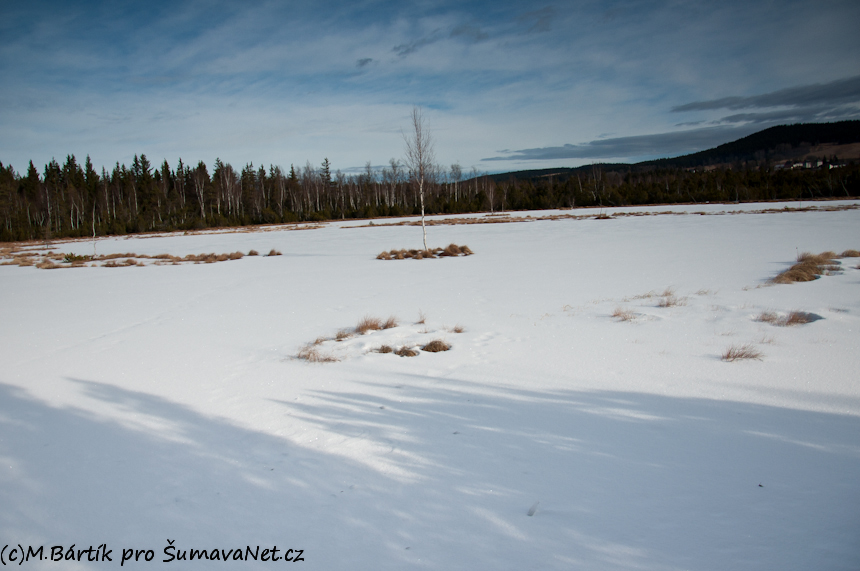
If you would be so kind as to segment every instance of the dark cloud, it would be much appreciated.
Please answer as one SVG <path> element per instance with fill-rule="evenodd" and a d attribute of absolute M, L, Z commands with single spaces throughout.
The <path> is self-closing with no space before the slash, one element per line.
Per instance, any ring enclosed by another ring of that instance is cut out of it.
<path fill-rule="evenodd" d="M 401 44 L 393 48 L 393 50 L 398 56 L 403 57 L 409 55 L 426 46 L 437 42 L 440 38 L 438 30 L 429 35 L 407 44 Z"/>
<path fill-rule="evenodd" d="M 680 112 L 725 109 L 734 110 L 760 108 L 783 107 L 801 107 L 829 105 L 842 105 L 848 103 L 860 103 L 860 75 L 823 84 L 814 84 L 783 89 L 761 95 L 745 97 L 727 97 L 714 100 L 695 102 L 673 107 L 671 112 Z"/>
<path fill-rule="evenodd" d="M 361 68 L 365 67 L 374 61 L 373 58 L 362 58 L 356 61 L 356 67 Z"/>
<path fill-rule="evenodd" d="M 588 143 L 575 145 L 569 144 L 558 147 L 549 147 L 526 149 L 511 152 L 503 156 L 480 159 L 486 161 L 588 159 L 610 159 L 638 157 L 674 156 L 704 150 L 748 135 L 758 129 L 751 126 L 716 126 L 676 132 L 596 140 Z"/>
<path fill-rule="evenodd" d="M 398 56 L 403 57 L 414 53 L 425 46 L 433 44 L 443 39 L 441 31 L 437 29 L 429 35 L 409 43 L 401 44 L 396 46 L 392 49 Z M 448 36 L 451 39 L 458 39 L 476 43 L 487 39 L 488 35 L 475 26 L 470 24 L 464 24 L 454 27 Z"/>
<path fill-rule="evenodd" d="M 548 6 L 541 9 L 525 13 L 518 17 L 518 22 L 528 27 L 525 33 L 535 33 L 550 32 L 552 21 L 556 14 L 555 10 L 552 6 Z"/>
<path fill-rule="evenodd" d="M 827 106 L 812 106 L 795 109 L 779 110 L 766 112 L 733 114 L 720 119 L 719 123 L 789 124 L 794 123 L 829 122 L 860 118 L 860 107 L 850 106 L 831 107 Z"/>
<path fill-rule="evenodd" d="M 460 38 L 475 42 L 479 42 L 487 39 L 488 35 L 475 26 L 468 24 L 457 26 L 451 31 L 450 38 Z"/>

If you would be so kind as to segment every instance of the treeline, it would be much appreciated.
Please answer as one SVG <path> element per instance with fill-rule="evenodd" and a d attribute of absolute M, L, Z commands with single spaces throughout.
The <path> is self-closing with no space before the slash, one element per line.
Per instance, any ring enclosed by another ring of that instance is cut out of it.
<path fill-rule="evenodd" d="M 488 185 L 487 207 L 515 210 L 535 210 L 552 208 L 712 202 L 747 202 L 777 200 L 796 200 L 860 196 L 860 166 L 854 163 L 840 164 L 826 162 L 816 169 L 773 169 L 765 165 L 692 171 L 676 168 L 646 168 L 635 166 L 620 168 L 616 165 L 594 165 L 558 175 L 549 175 L 524 180 L 515 178 L 513 173 L 505 183 L 496 174 L 496 185 Z"/>
<path fill-rule="evenodd" d="M 255 167 L 250 163 L 239 171 L 217 159 L 211 172 L 206 163 L 152 166 L 145 155 L 135 156 L 131 167 L 117 164 L 112 171 L 95 171 L 88 156 L 83 165 L 70 155 L 62 166 L 53 159 L 40 173 L 31 161 L 24 176 L 0 162 L 0 241 L 9 241 L 195 229 L 230 226 L 420 214 L 420 196 L 408 170 L 393 158 L 387 167 L 375 170 L 369 163 L 360 175 L 332 172 L 328 159 L 317 168 L 308 163 L 303 168 Z M 767 167 L 692 172 L 674 168 L 629 171 L 607 170 L 599 164 L 563 177 L 544 177 L 525 180 L 463 172 L 460 166 L 436 167 L 425 190 L 425 207 L 428 214 L 672 203 L 814 199 L 860 195 L 860 167 L 854 163 L 832 168 L 827 162 L 821 168 L 801 170 L 773 170 Z"/>
<path fill-rule="evenodd" d="M 180 160 L 174 169 L 165 160 L 159 168 L 153 168 L 145 155 L 135 156 L 131 167 L 117 164 L 111 172 L 96 172 L 89 158 L 81 165 L 72 154 L 62 166 L 54 159 L 40 173 L 31 161 L 25 175 L 20 175 L 10 166 L 0 165 L 0 241 L 125 234 L 152 231 L 169 231 L 231 226 L 419 214 L 420 199 L 405 167 L 393 158 L 387 167 L 375 170 L 369 163 L 360 175 L 346 175 L 338 170 L 333 172 L 327 159 L 319 166 L 292 167 L 286 172 L 277 166 L 255 168 L 252 163 L 239 170 L 217 159 L 212 170 L 201 160 L 196 166 L 186 165 Z M 488 179 L 473 171 L 470 182 L 466 185 L 461 167 L 454 165 L 448 170 L 435 167 L 429 186 L 425 184 L 425 202 L 429 212 L 458 212 L 477 211 L 484 207 Z"/>

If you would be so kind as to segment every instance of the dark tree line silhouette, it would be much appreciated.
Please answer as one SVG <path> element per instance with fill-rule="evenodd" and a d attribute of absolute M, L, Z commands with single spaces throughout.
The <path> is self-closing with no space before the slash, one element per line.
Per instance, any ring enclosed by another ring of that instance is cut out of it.
<path fill-rule="evenodd" d="M 0 241 L 9 241 L 195 229 L 200 228 L 420 214 L 420 195 L 415 175 L 394 158 L 383 168 L 374 168 L 368 163 L 359 175 L 333 171 L 327 158 L 318 168 L 308 163 L 302 168 L 256 167 L 250 163 L 240 170 L 217 159 L 211 171 L 203 161 L 191 166 L 180 159 L 174 168 L 165 161 L 155 168 L 144 155 L 135 156 L 131 166 L 117 164 L 111 171 L 96 172 L 88 156 L 82 166 L 72 154 L 61 165 L 54 159 L 40 172 L 31 161 L 24 175 L 0 162 Z M 764 164 L 746 164 L 708 170 L 687 170 L 676 167 L 642 167 L 594 165 L 569 171 L 564 175 L 523 178 L 463 171 L 459 164 L 446 168 L 434 166 L 424 182 L 424 206 L 427 214 L 693 202 L 789 200 L 860 196 L 860 168 L 855 164 L 834 164 L 825 160 L 820 167 L 811 169 L 774 169 Z"/>

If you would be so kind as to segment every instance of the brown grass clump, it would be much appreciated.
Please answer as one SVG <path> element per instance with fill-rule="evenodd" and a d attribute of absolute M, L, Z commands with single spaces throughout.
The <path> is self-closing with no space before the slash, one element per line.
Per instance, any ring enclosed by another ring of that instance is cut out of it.
<path fill-rule="evenodd" d="M 270 251 L 267 255 L 268 256 L 281 256 L 282 254 L 281 252 L 273 248 Z"/>
<path fill-rule="evenodd" d="M 350 338 L 354 336 L 353 332 L 345 329 L 341 329 L 343 330 L 338 331 L 335 337 L 335 341 L 342 341 Z"/>
<path fill-rule="evenodd" d="M 800 253 L 797 257 L 797 262 L 809 262 L 809 261 L 817 263 L 825 264 L 838 257 L 836 253 L 832 251 L 827 251 L 819 254 L 814 254 L 807 252 Z"/>
<path fill-rule="evenodd" d="M 382 260 L 403 259 L 434 259 L 438 257 L 453 257 L 470 255 L 474 253 L 468 246 L 458 246 L 452 243 L 444 249 L 440 248 L 429 248 L 425 250 L 420 250 L 412 249 L 408 250 L 402 249 L 393 249 L 389 251 L 384 251 L 377 255 L 376 259 Z"/>
<path fill-rule="evenodd" d="M 845 250 L 841 255 L 840 257 L 845 258 L 852 257 L 860 257 L 860 251 L 852 249 L 848 249 L 850 250 Z"/>
<path fill-rule="evenodd" d="M 308 344 L 297 352 L 296 358 L 315 363 L 336 362 L 339 360 L 331 355 L 322 353 L 316 346 L 315 344 Z"/>
<path fill-rule="evenodd" d="M 395 351 L 395 354 L 402 357 L 413 357 L 418 355 L 418 352 L 413 349 L 406 346 L 404 346 L 399 349 Z"/>
<path fill-rule="evenodd" d="M 621 321 L 632 321 L 636 319 L 636 314 L 631 310 L 626 308 L 616 307 L 610 316 Z"/>
<path fill-rule="evenodd" d="M 102 255 L 95 258 L 95 260 L 102 261 L 119 259 L 120 258 L 132 258 L 141 257 L 136 254 L 132 253 L 119 253 L 113 254 Z"/>
<path fill-rule="evenodd" d="M 785 327 L 810 323 L 822 318 L 821 317 L 810 313 L 799 311 L 792 311 L 785 316 L 780 316 L 773 312 L 763 312 L 755 318 L 756 321 L 768 323 L 775 326 Z"/>
<path fill-rule="evenodd" d="M 422 347 L 422 350 L 428 352 L 438 352 L 447 351 L 452 347 L 444 341 L 439 339 L 431 341 Z"/>
<path fill-rule="evenodd" d="M 448 330 L 454 333 L 462 333 L 466 330 L 465 329 L 462 325 L 457 324 L 452 328 Z"/>
<path fill-rule="evenodd" d="M 419 317 L 417 321 L 416 320 L 416 324 L 425 324 L 426 320 L 426 316 L 424 312 L 420 310 L 419 311 Z"/>
<path fill-rule="evenodd" d="M 258 256 L 259 254 L 257 251 L 252 249 L 252 250 L 249 251 L 248 256 Z"/>
<path fill-rule="evenodd" d="M 383 345 L 373 350 L 373 352 L 382 353 L 390 353 L 394 352 L 394 350 L 391 346 L 387 345 Z"/>
<path fill-rule="evenodd" d="M 41 269 L 56 269 L 62 267 L 56 264 L 53 260 L 45 258 L 35 266 L 38 268 Z"/>
<path fill-rule="evenodd" d="M 777 325 L 780 319 L 778 315 L 774 312 L 763 312 L 755 318 L 755 321 L 767 323 Z"/>
<path fill-rule="evenodd" d="M 804 312 L 798 311 L 792 311 L 784 318 L 784 322 L 780 324 L 786 326 L 791 326 L 810 323 L 815 320 L 817 316 Z"/>
<path fill-rule="evenodd" d="M 84 255 L 79 255 L 68 253 L 63 256 L 62 262 L 67 263 L 74 264 L 79 263 L 86 262 L 92 259 L 92 256 Z"/>
<path fill-rule="evenodd" d="M 673 288 L 667 288 L 661 295 L 661 299 L 659 300 L 657 306 L 665 308 L 686 305 L 687 301 L 686 298 L 675 296 Z"/>
<path fill-rule="evenodd" d="M 370 331 L 383 329 L 383 323 L 381 319 L 369 316 L 365 316 L 355 327 L 355 332 L 359 334 L 364 334 Z"/>
<path fill-rule="evenodd" d="M 817 255 L 806 252 L 799 254 L 797 258 L 797 262 L 788 269 L 774 277 L 771 281 L 776 284 L 781 284 L 813 281 L 822 275 L 841 270 L 839 264 L 833 261 L 839 257 L 833 252 L 829 251 Z"/>
<path fill-rule="evenodd" d="M 761 360 L 763 354 L 750 343 L 748 343 L 741 345 L 733 345 L 726 349 L 721 356 L 722 361 L 730 362 L 747 359 Z"/>
<path fill-rule="evenodd" d="M 390 329 L 396 327 L 397 327 L 398 323 L 397 317 L 391 316 L 386 321 L 382 323 L 382 329 Z"/>

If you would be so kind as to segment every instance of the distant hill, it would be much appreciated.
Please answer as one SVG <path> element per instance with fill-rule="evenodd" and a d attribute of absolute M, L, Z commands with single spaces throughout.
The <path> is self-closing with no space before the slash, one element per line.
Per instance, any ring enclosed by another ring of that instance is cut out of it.
<path fill-rule="evenodd" d="M 860 121 L 844 121 L 833 123 L 800 124 L 772 127 L 718 147 L 700 152 L 669 159 L 662 159 L 640 163 L 638 165 L 668 166 L 684 168 L 720 164 L 766 160 L 770 162 L 786 160 L 806 155 L 813 147 L 832 146 L 843 146 L 860 142 Z"/>
<path fill-rule="evenodd" d="M 631 164 L 623 163 L 601 163 L 600 167 L 603 172 L 652 170 L 656 168 L 677 168 L 686 169 L 698 167 L 730 166 L 742 163 L 766 161 L 771 165 L 789 160 L 805 158 L 809 156 L 830 157 L 835 155 L 841 159 L 855 159 L 860 157 L 860 120 L 829 123 L 798 124 L 772 127 L 718 147 L 683 156 L 660 159 Z M 575 172 L 589 173 L 594 166 L 587 165 L 575 168 L 556 168 L 527 170 L 491 175 L 492 179 L 497 182 L 557 177 L 562 181 Z"/>

